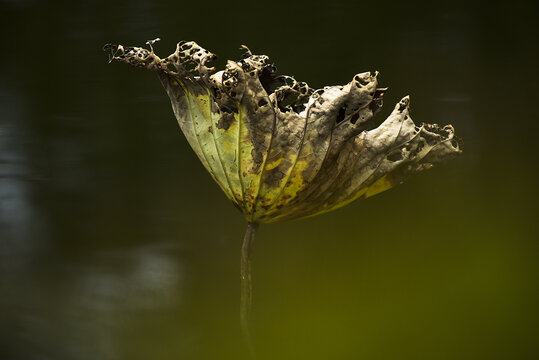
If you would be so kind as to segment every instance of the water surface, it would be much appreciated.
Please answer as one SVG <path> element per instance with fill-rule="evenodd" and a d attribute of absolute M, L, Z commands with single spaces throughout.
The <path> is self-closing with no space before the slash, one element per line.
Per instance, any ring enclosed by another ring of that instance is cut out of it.
<path fill-rule="evenodd" d="M 0 359 L 244 359 L 239 333 L 239 249 L 245 225 L 241 216 L 207 175 L 176 125 L 168 100 L 155 75 L 117 64 L 109 65 L 101 47 L 108 42 L 142 45 L 146 40 L 161 37 L 156 52 L 167 55 L 179 40 L 194 40 L 219 55 L 218 66 L 241 55 L 240 44 L 247 44 L 254 53 L 267 53 L 281 71 L 316 87 L 347 83 L 357 72 L 380 70 L 380 85 L 390 87 L 381 116 L 387 116 L 395 103 L 408 93 L 412 98 L 412 116 L 416 122 L 452 123 L 465 144 L 463 157 L 416 176 L 400 187 L 317 218 L 260 227 L 253 259 L 254 293 L 253 336 L 261 359 L 531 359 L 537 357 L 537 150 L 537 30 L 532 27 L 538 15 L 536 4 L 515 2 L 503 5 L 388 3 L 306 2 L 210 3 L 119 1 L 81 1 L 67 4 L 33 1 L 5 1 L 2 5 L 4 37 L 0 81 Z"/>

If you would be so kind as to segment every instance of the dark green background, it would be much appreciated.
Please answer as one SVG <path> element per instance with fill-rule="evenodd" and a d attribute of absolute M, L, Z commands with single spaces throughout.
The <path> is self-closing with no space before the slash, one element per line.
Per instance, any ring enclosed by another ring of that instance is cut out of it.
<path fill-rule="evenodd" d="M 253 260 L 254 291 L 253 336 L 261 359 L 537 359 L 538 247 L 538 57 L 537 4 L 517 2 L 361 2 L 325 1 L 209 2 L 78 1 L 62 2 L 1 1 L 2 54 L 0 66 L 0 359 L 244 359 L 239 333 L 239 251 L 245 223 L 207 174 L 179 131 L 165 93 L 154 74 L 118 64 L 109 65 L 101 47 L 108 42 L 137 45 L 159 36 L 158 54 L 169 55 L 178 40 L 193 40 L 219 55 L 218 67 L 228 58 L 239 58 L 241 43 L 270 56 L 280 71 L 316 87 L 347 83 L 357 72 L 380 70 L 380 86 L 390 86 L 380 117 L 385 117 L 404 94 L 412 96 L 412 116 L 416 122 L 452 123 L 465 144 L 463 156 L 408 180 L 406 184 L 372 198 L 316 218 L 261 227 L 255 245 Z"/>

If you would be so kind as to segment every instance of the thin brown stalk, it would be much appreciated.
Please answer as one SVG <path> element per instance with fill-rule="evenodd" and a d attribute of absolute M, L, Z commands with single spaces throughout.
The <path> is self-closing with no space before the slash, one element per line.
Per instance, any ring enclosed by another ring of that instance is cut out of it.
<path fill-rule="evenodd" d="M 252 285 L 250 259 L 251 249 L 252 245 L 258 225 L 257 223 L 248 223 L 246 232 L 243 241 L 241 256 L 241 286 L 240 309 L 240 318 L 243 336 L 251 356 L 251 358 L 254 358 L 255 354 L 250 332 L 249 316 L 251 311 L 252 293 Z"/>

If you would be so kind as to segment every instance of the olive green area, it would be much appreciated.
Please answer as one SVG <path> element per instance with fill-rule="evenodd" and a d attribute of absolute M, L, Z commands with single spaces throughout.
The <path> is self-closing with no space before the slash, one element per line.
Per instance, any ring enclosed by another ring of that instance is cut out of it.
<path fill-rule="evenodd" d="M 194 42 L 183 41 L 177 44 L 175 52 L 162 59 L 153 52 L 156 40 L 148 41 L 149 49 L 108 44 L 103 49 L 110 52 L 109 62 L 117 61 L 156 72 L 169 96 L 176 118 L 189 143 L 205 167 L 227 196 L 243 213 L 248 222 L 268 223 L 317 215 L 339 208 L 357 199 L 366 198 L 386 190 L 401 182 L 411 174 L 453 157 L 461 152 L 452 125 L 423 124 L 417 127 L 409 116 L 410 98 L 406 97 L 399 102 L 389 117 L 378 126 L 373 117 L 380 109 L 386 88 L 378 88 L 378 72 L 357 74 L 346 86 L 328 86 L 314 91 L 304 82 L 298 82 L 292 77 L 275 74 L 276 68 L 265 55 L 254 55 L 246 46 L 242 46 L 245 53 L 239 62 L 228 60 L 225 70 L 216 72 L 207 66 L 217 57 Z"/>
<path fill-rule="evenodd" d="M 414 121 L 453 125 L 463 142 L 463 155 L 416 175 L 388 191 L 322 215 L 301 220 L 260 225 L 253 247 L 252 337 L 261 360 L 357 360 L 514 360 L 538 358 L 539 185 L 537 94 L 539 54 L 537 44 L 537 2 L 310 1 L 235 2 L 151 1 L 9 1 L 0 4 L 4 56 L 0 57 L 0 359 L 151 360 L 243 360 L 239 320 L 239 253 L 246 222 L 208 173 L 177 124 L 170 101 L 155 73 L 119 64 L 107 64 L 102 45 L 108 42 L 140 45 L 158 35 L 163 40 L 153 45 L 157 54 L 173 54 L 178 40 L 191 38 L 218 55 L 211 66 L 225 70 L 226 58 L 241 59 L 239 44 L 246 44 L 254 54 L 267 54 L 281 73 L 291 75 L 315 88 L 351 82 L 356 72 L 379 70 L 378 87 L 389 87 L 375 124 L 385 121 L 404 95 L 411 94 L 410 113 Z M 227 116 L 219 125 L 223 129 L 234 120 Z"/>

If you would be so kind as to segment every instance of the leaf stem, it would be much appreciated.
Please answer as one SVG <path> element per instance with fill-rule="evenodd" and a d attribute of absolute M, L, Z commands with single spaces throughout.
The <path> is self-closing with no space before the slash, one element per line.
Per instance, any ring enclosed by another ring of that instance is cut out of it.
<path fill-rule="evenodd" d="M 246 232 L 243 241 L 241 253 L 241 285 L 240 308 L 240 318 L 243 336 L 251 356 L 251 358 L 254 358 L 254 349 L 250 335 L 249 320 L 249 316 L 251 311 L 252 293 L 251 268 L 250 263 L 250 256 L 252 243 L 254 239 L 258 224 L 256 223 L 248 222 Z"/>

